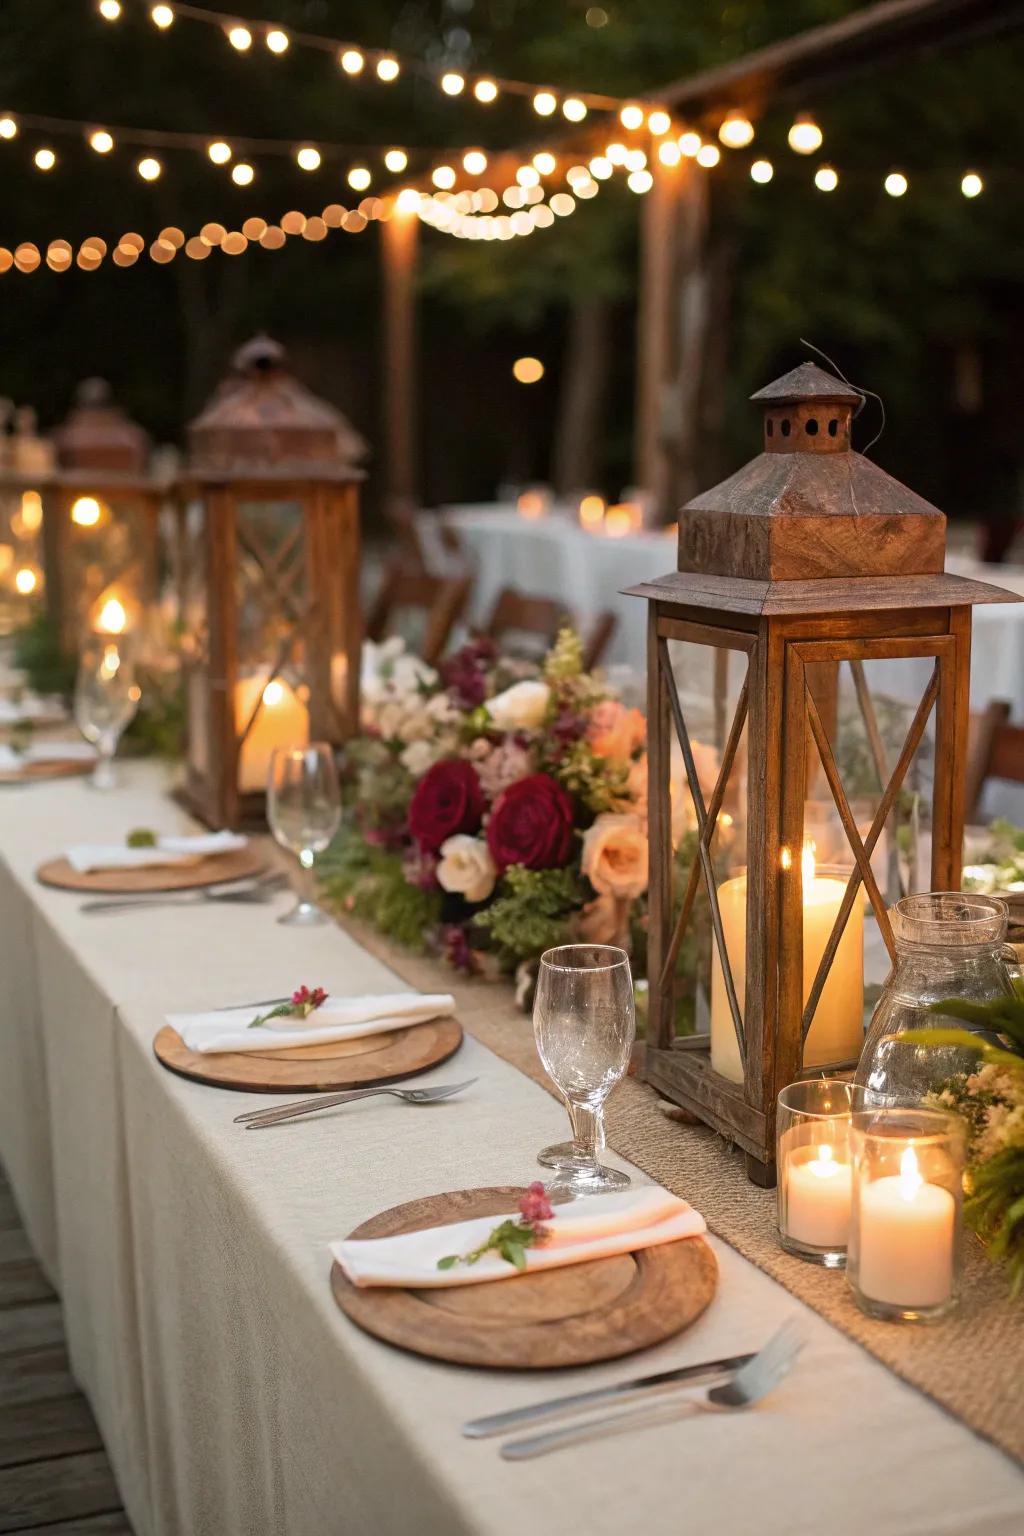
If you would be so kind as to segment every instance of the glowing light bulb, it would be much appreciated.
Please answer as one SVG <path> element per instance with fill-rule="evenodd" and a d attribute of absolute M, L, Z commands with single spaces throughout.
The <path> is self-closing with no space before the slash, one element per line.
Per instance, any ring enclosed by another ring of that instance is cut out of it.
<path fill-rule="evenodd" d="M 254 181 L 255 173 L 253 166 L 246 162 L 237 162 L 232 168 L 231 175 L 232 181 L 239 186 L 248 186 Z"/>
<path fill-rule="evenodd" d="M 677 142 L 682 156 L 689 158 L 695 158 L 699 153 L 703 142 L 700 134 L 693 130 L 686 130 L 680 136 Z"/>
<path fill-rule="evenodd" d="M 97 498 L 88 495 L 79 497 L 74 501 L 70 510 L 71 521 L 79 527 L 94 527 L 100 522 L 101 514 L 101 507 Z"/>
<path fill-rule="evenodd" d="M 276 55 L 280 55 L 287 51 L 290 44 L 289 35 L 283 30 L 279 28 L 274 28 L 265 33 L 265 42 L 268 49 Z"/>
<path fill-rule="evenodd" d="M 538 382 L 543 378 L 545 370 L 542 362 L 534 357 L 526 356 L 516 360 L 512 369 L 515 380 L 523 384 L 530 384 Z"/>
<path fill-rule="evenodd" d="M 244 26 L 237 25 L 231 27 L 226 34 L 231 46 L 240 52 L 246 52 L 252 45 L 252 33 Z"/>
<path fill-rule="evenodd" d="M 315 171 L 320 167 L 322 158 L 319 150 L 314 146 L 306 145 L 298 149 L 295 156 L 297 165 L 303 170 L 307 172 Z"/>
<path fill-rule="evenodd" d="M 471 150 L 464 155 L 463 160 L 464 169 L 471 175 L 482 175 L 486 170 L 488 162 L 486 154 L 479 150 Z"/>
<path fill-rule="evenodd" d="M 535 187 L 539 184 L 540 176 L 534 166 L 520 166 L 516 172 L 516 180 L 521 187 L 528 188 Z"/>
<path fill-rule="evenodd" d="M 766 184 L 772 180 L 774 173 L 774 169 L 771 161 L 760 159 L 753 162 L 750 168 L 751 179 L 760 184 Z"/>
<path fill-rule="evenodd" d="M 967 172 L 961 180 L 961 190 L 963 195 L 971 200 L 976 197 L 984 190 L 984 183 L 982 177 L 974 172 Z"/>
<path fill-rule="evenodd" d="M 451 71 L 442 75 L 440 82 L 442 91 L 448 96 L 456 96 L 462 93 L 465 87 L 465 77 L 457 72 Z"/>
<path fill-rule="evenodd" d="M 114 148 L 114 141 L 112 136 L 107 130 L 97 129 L 90 133 L 88 141 L 91 148 L 100 155 L 108 153 Z"/>
<path fill-rule="evenodd" d="M 909 184 L 905 175 L 900 172 L 892 172 L 885 177 L 884 188 L 888 195 L 895 198 L 901 197 L 907 192 Z"/>
<path fill-rule="evenodd" d="M 400 191 L 396 200 L 396 208 L 402 215 L 419 212 L 421 195 L 415 188 L 406 187 Z"/>
<path fill-rule="evenodd" d="M 605 157 L 612 166 L 624 166 L 626 162 L 629 152 L 623 144 L 617 142 L 613 142 L 606 147 Z"/>
<path fill-rule="evenodd" d="M 745 147 L 751 143 L 755 135 L 754 125 L 742 112 L 730 112 L 719 127 L 719 140 L 729 148 L 737 149 Z"/>
<path fill-rule="evenodd" d="M 370 170 L 364 166 L 354 166 L 349 171 L 347 177 L 348 184 L 356 191 L 364 191 L 368 189 L 373 179 Z"/>
<path fill-rule="evenodd" d="M 549 206 L 552 212 L 559 217 L 566 217 L 572 214 L 576 205 L 574 199 L 569 193 L 556 193 L 550 200 Z"/>
<path fill-rule="evenodd" d="M 788 143 L 795 152 L 807 155 L 815 152 L 821 147 L 823 140 L 823 132 L 810 115 L 800 114 L 788 130 Z"/>
<path fill-rule="evenodd" d="M 473 94 L 478 101 L 484 104 L 490 104 L 497 98 L 498 88 L 495 82 L 487 77 L 477 80 L 473 88 Z"/>
<path fill-rule="evenodd" d="M 647 157 L 645 152 L 641 149 L 628 150 L 624 163 L 627 170 L 633 172 L 645 170 L 647 163 Z"/>
<path fill-rule="evenodd" d="M 716 145 L 708 143 L 701 146 L 696 156 L 697 163 L 703 167 L 709 169 L 717 165 L 720 160 L 720 151 Z"/>
<path fill-rule="evenodd" d="M 586 103 L 578 97 L 568 97 L 563 101 L 562 108 L 563 115 L 571 122 L 576 123 L 583 121 L 587 117 L 588 109 Z"/>
<path fill-rule="evenodd" d="M 599 181 L 610 178 L 614 169 L 610 160 L 605 156 L 595 156 L 589 163 L 590 174 Z"/>
<path fill-rule="evenodd" d="M 162 172 L 162 166 L 160 161 L 154 157 L 148 156 L 139 160 L 136 167 L 139 177 L 148 182 L 152 182 L 158 179 Z"/>
<path fill-rule="evenodd" d="M 207 153 L 210 160 L 217 165 L 222 165 L 231 160 L 233 152 L 231 146 L 223 141 L 214 141 L 208 145 Z"/>
<path fill-rule="evenodd" d="M 20 595 L 29 595 L 35 590 L 38 584 L 38 577 L 36 572 L 28 567 L 23 567 L 16 572 L 14 580 L 15 588 Z"/>
<path fill-rule="evenodd" d="M 533 165 L 541 175 L 548 176 L 554 173 L 557 168 L 557 159 L 551 152 L 541 151 L 533 156 Z"/>
<path fill-rule="evenodd" d="M 619 114 L 619 119 L 623 127 L 631 131 L 639 129 L 644 124 L 644 110 L 638 105 L 630 104 L 623 107 Z"/>
<path fill-rule="evenodd" d="M 7 140 L 13 139 L 17 135 L 18 129 L 17 121 L 11 115 L 5 115 L 0 118 L 0 138 Z"/>
<path fill-rule="evenodd" d="M 647 119 L 647 126 L 651 134 L 656 137 L 662 137 L 670 132 L 672 121 L 670 114 L 662 109 L 656 109 L 650 113 Z"/>
<path fill-rule="evenodd" d="M 169 4 L 158 4 L 153 6 L 150 12 L 151 20 L 160 30 L 165 30 L 171 26 L 175 19 L 175 13 Z"/>
<path fill-rule="evenodd" d="M 664 142 L 658 146 L 658 156 L 660 163 L 668 167 L 673 167 L 679 164 L 681 157 L 681 153 L 676 142 Z"/>
<path fill-rule="evenodd" d="M 643 194 L 649 191 L 653 185 L 653 177 L 648 170 L 638 170 L 630 173 L 627 179 L 627 184 L 634 193 Z"/>
<path fill-rule="evenodd" d="M 56 156 L 53 150 L 49 148 L 39 148 L 33 157 L 34 163 L 39 170 L 48 172 L 53 169 L 56 163 Z"/>
<path fill-rule="evenodd" d="M 351 76 L 355 76 L 361 73 L 365 65 L 365 57 L 359 49 L 347 48 L 341 52 L 339 61 L 342 69 Z"/>
<path fill-rule="evenodd" d="M 117 598 L 111 597 L 104 603 L 97 621 L 97 627 L 101 632 L 112 635 L 123 633 L 127 626 L 127 613 L 123 604 Z M 111 670 L 116 671 L 119 664 L 119 658 L 117 664 L 112 664 Z"/>
<path fill-rule="evenodd" d="M 120 18 L 122 10 L 122 6 L 119 0 L 99 0 L 98 11 L 101 17 L 108 22 L 114 22 Z"/>
<path fill-rule="evenodd" d="M 398 78 L 400 71 L 398 60 L 391 55 L 385 55 L 378 60 L 376 67 L 376 73 L 379 79 L 386 83 L 390 83 Z"/>
<path fill-rule="evenodd" d="M 532 105 L 537 114 L 543 116 L 549 116 L 554 113 L 557 106 L 557 100 L 554 94 L 547 90 L 541 90 L 534 95 Z"/>
<path fill-rule="evenodd" d="M 432 174 L 432 181 L 435 187 L 442 190 L 448 190 L 454 187 L 457 178 L 455 170 L 451 166 L 443 165 L 435 168 Z"/>
<path fill-rule="evenodd" d="M 833 167 L 826 165 L 817 168 L 814 177 L 814 184 L 821 192 L 833 192 L 839 184 L 838 174 Z"/>

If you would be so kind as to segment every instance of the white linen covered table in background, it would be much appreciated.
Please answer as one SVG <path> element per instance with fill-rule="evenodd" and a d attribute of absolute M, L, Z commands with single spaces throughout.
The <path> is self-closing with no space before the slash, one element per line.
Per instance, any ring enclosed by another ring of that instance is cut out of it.
<path fill-rule="evenodd" d="M 402 983 L 340 930 L 279 928 L 274 919 L 289 897 L 267 907 L 199 905 L 97 918 L 81 914 L 79 895 L 38 886 L 33 870 L 44 857 L 78 837 L 115 838 L 133 825 L 172 824 L 156 769 L 132 767 L 125 790 L 101 797 L 77 781 L 6 791 L 0 795 L 0 930 L 7 984 L 0 1008 L 0 1149 L 29 1229 L 61 1289 L 74 1374 L 93 1403 L 137 1536 L 502 1536 L 644 1532 L 644 1536 L 821 1536 L 1010 1536 L 1021 1529 L 1024 1476 L 1011 1462 L 899 1380 L 721 1242 L 712 1240 L 721 1270 L 717 1298 L 691 1330 L 654 1351 L 587 1371 L 515 1374 L 460 1369 L 404 1354 L 363 1334 L 338 1312 L 330 1293 L 328 1243 L 384 1207 L 455 1187 L 526 1182 L 537 1176 L 534 1149 L 565 1134 L 563 1111 L 544 1091 L 473 1040 L 424 1082 L 479 1076 L 465 1096 L 424 1110 L 380 1098 L 255 1135 L 231 1122 L 253 1098 L 183 1080 L 161 1069 L 151 1050 L 164 1013 L 271 994 L 343 970 L 354 993 L 401 990 Z M 501 1462 L 495 1443 L 462 1440 L 462 1420 L 583 1385 L 757 1346 L 784 1317 L 799 1315 L 809 1341 L 798 1367 L 764 1407 L 747 1414 L 673 1424 L 520 1466 Z"/>

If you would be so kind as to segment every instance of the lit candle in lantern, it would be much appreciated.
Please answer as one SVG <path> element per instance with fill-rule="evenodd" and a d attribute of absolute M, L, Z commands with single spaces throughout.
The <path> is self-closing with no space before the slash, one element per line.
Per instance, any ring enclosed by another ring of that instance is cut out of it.
<path fill-rule="evenodd" d="M 605 516 L 605 501 L 600 495 L 591 494 L 581 497 L 578 509 L 579 526 L 590 531 L 600 529 Z"/>
<path fill-rule="evenodd" d="M 266 790 L 271 755 L 276 747 L 305 745 L 309 738 L 309 718 L 306 706 L 287 682 L 277 677 L 266 683 L 263 677 L 246 677 L 239 680 L 235 695 L 236 730 L 241 734 L 261 699 L 262 704 L 241 747 L 238 774 L 239 788 L 243 791 Z"/>
<path fill-rule="evenodd" d="M 527 520 L 537 520 L 545 516 L 548 510 L 549 497 L 544 490 L 528 490 L 520 494 L 517 500 L 517 508 L 520 516 Z"/>
<path fill-rule="evenodd" d="M 863 1043 L 863 1002 L 864 980 L 862 903 L 857 899 L 851 910 L 828 974 L 804 1046 L 803 1065 L 816 1066 L 858 1059 Z M 802 859 L 803 938 L 803 997 L 806 1002 L 840 908 L 847 884 L 840 878 L 816 875 L 813 847 L 807 846 Z M 711 1062 L 713 1069 L 732 1082 L 743 1082 L 743 1070 L 717 946 L 712 955 L 711 1030 Z M 745 1006 L 747 877 L 743 874 L 725 882 L 717 889 L 723 930 L 741 1016 Z"/>
<path fill-rule="evenodd" d="M 96 626 L 99 631 L 106 634 L 116 635 L 124 633 L 127 626 L 127 612 L 122 602 L 117 598 L 112 596 L 105 601 L 96 622 Z"/>
<path fill-rule="evenodd" d="M 786 1233 L 796 1242 L 824 1249 L 842 1249 L 847 1245 L 851 1207 L 852 1183 L 850 1164 L 838 1158 L 831 1143 L 805 1147 L 799 1152 L 787 1148 L 785 1136 L 780 1142 L 780 1155 L 785 1161 L 779 1173 L 786 1180 Z"/>
<path fill-rule="evenodd" d="M 857 1288 L 866 1299 L 899 1308 L 918 1309 L 941 1307 L 950 1300 L 953 1292 L 956 1203 L 950 1191 L 923 1178 L 913 1146 L 908 1146 L 901 1156 L 899 1174 L 861 1181 L 858 1190 L 858 1239 Z"/>
<path fill-rule="evenodd" d="M 629 504 L 617 504 L 607 508 L 603 526 L 604 532 L 608 537 L 617 538 L 626 536 L 634 530 L 633 516 Z"/>

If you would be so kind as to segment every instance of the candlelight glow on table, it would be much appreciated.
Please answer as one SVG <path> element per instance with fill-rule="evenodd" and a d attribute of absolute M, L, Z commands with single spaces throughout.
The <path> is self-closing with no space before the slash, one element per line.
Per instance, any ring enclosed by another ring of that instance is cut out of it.
<path fill-rule="evenodd" d="M 777 1187 L 778 1228 L 783 1249 L 829 1268 L 845 1265 L 851 1205 L 852 1178 L 849 1143 L 849 1131 L 852 1113 L 863 1106 L 863 1092 L 858 1086 L 842 1080 L 822 1078 L 802 1080 L 786 1087 L 779 1095 L 776 1121 L 778 1182 Z"/>
<path fill-rule="evenodd" d="M 265 789 L 273 753 L 278 747 L 292 747 L 305 744 L 309 737 L 309 717 L 307 708 L 291 685 L 281 678 L 266 679 L 260 675 L 239 679 L 235 695 L 236 730 L 241 734 L 257 709 L 252 725 L 241 745 L 238 773 L 239 788 L 243 791 L 260 791 Z"/>
<path fill-rule="evenodd" d="M 877 1318 L 928 1321 L 944 1316 L 957 1302 L 960 1274 L 963 1132 L 959 1119 L 928 1110 L 892 1109 L 855 1114 L 850 1135 L 853 1181 L 847 1275 L 856 1300 L 863 1310 Z"/>
<path fill-rule="evenodd" d="M 863 902 L 858 896 L 850 912 L 829 971 L 805 1042 L 803 1061 L 805 1067 L 832 1065 L 858 1060 L 863 1043 L 864 1024 Z M 803 997 L 805 1004 L 837 918 L 846 888 L 847 877 L 816 869 L 813 843 L 804 846 L 801 865 L 803 912 Z M 745 873 L 724 882 L 717 890 L 724 934 L 741 1015 L 745 1005 L 748 882 Z M 712 959 L 711 1026 L 711 1062 L 713 1069 L 732 1082 L 743 1082 L 743 1072 L 719 954 L 716 946 Z M 792 860 L 783 849 L 783 874 L 792 875 Z"/>

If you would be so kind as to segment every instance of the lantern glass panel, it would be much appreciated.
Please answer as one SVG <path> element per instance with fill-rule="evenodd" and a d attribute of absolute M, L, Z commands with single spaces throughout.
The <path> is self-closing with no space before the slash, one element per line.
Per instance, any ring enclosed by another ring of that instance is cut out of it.
<path fill-rule="evenodd" d="M 38 490 L 0 483 L 0 635 L 7 635 L 27 621 L 44 597 L 43 554 L 43 514 L 42 499 Z"/>
<path fill-rule="evenodd" d="M 190 770 L 203 777 L 211 770 L 211 736 L 210 701 L 212 697 L 204 516 L 201 504 L 193 502 L 186 509 L 180 529 L 179 562 L 179 583 L 181 610 L 182 652 L 186 694 L 185 701 L 188 734 Z"/>
<path fill-rule="evenodd" d="M 80 635 L 102 624 L 115 628 L 118 609 L 123 610 L 125 624 L 135 626 L 157 590 L 157 545 L 154 508 L 146 498 L 130 493 L 107 493 L 85 489 L 68 495 L 64 515 L 67 520 L 61 544 L 61 584 L 69 632 Z"/>

